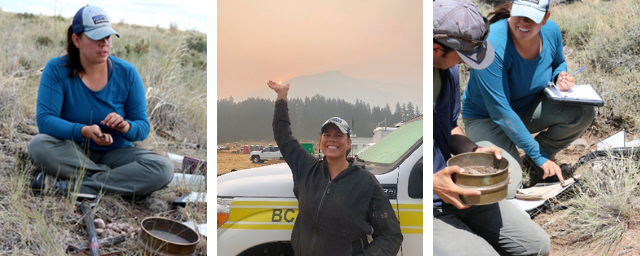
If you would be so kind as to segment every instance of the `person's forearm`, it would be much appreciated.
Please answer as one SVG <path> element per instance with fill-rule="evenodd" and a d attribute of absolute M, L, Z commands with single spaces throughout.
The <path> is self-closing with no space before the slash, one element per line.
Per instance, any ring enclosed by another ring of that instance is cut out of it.
<path fill-rule="evenodd" d="M 84 124 L 74 123 L 68 121 L 61 118 L 41 113 L 37 118 L 37 124 L 39 133 L 44 133 L 61 139 L 68 140 L 73 140 L 80 141 L 84 139 L 81 128 L 85 125 Z"/>
<path fill-rule="evenodd" d="M 278 100 L 282 100 L 281 99 L 285 101 L 287 101 L 288 92 L 286 91 L 284 92 L 278 93 L 277 96 L 276 101 Z"/>
<path fill-rule="evenodd" d="M 306 152 L 292 134 L 288 112 L 287 102 L 284 99 L 276 101 L 273 122 L 272 124 L 275 142 L 278 146 L 283 158 L 290 168 L 293 174 L 294 182 L 297 182 L 303 174 L 313 166 L 318 160 Z"/>
<path fill-rule="evenodd" d="M 125 133 L 120 132 L 122 137 L 127 140 L 131 142 L 140 141 L 144 140 L 147 138 L 150 131 L 150 126 L 148 120 L 127 120 L 129 128 Z"/>
<path fill-rule="evenodd" d="M 375 237 L 373 241 L 364 249 L 365 255 L 377 256 L 378 255 L 382 256 L 385 255 L 396 255 L 399 250 L 402 243 L 403 237 L 401 233 L 391 234 L 383 235 Z"/>
<path fill-rule="evenodd" d="M 478 147 L 476 144 L 469 139 L 460 127 L 454 127 L 451 132 L 452 135 L 450 139 L 450 154 L 456 155 L 462 153 L 470 152 L 474 152 Z"/>
<path fill-rule="evenodd" d="M 401 247 L 403 236 L 401 232 L 400 223 L 397 219 L 392 206 L 383 190 L 377 184 L 376 186 L 369 207 L 367 218 L 373 230 L 373 240 L 364 250 L 364 255 L 396 255 Z"/>
<path fill-rule="evenodd" d="M 450 141 L 450 153 L 454 155 L 455 155 L 468 152 L 474 152 L 478 147 L 478 145 L 477 145 L 467 137 L 463 135 L 452 135 Z"/>

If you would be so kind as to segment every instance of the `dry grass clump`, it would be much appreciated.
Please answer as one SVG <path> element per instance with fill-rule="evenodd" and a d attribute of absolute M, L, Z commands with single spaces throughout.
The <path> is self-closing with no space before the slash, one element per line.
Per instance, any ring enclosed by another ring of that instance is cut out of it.
<path fill-rule="evenodd" d="M 561 218 L 567 226 L 563 232 L 554 235 L 569 239 L 570 243 L 584 242 L 593 248 L 593 251 L 600 251 L 605 255 L 611 252 L 621 240 L 622 236 L 628 229 L 637 228 L 640 223 L 640 176 L 640 162 L 634 157 L 609 155 L 609 156 L 593 160 L 579 171 L 584 175 L 575 189 L 577 195 L 567 203 L 569 207 Z"/>
<path fill-rule="evenodd" d="M 568 5 L 559 5 L 552 9 L 552 19 L 558 24 L 563 34 L 565 54 L 570 61 L 569 66 L 570 70 L 575 70 L 582 66 L 589 67 L 577 77 L 579 83 L 592 83 L 605 100 L 605 107 L 596 108 L 598 117 L 595 123 L 598 128 L 602 130 L 619 129 L 623 128 L 630 132 L 638 132 L 638 127 L 640 120 L 637 114 L 640 109 L 640 92 L 637 88 L 640 81 L 640 75 L 637 71 L 640 67 L 640 18 L 640 4 L 637 0 L 611 1 L 586 0 Z"/>
<path fill-rule="evenodd" d="M 64 250 L 69 244 L 87 241 L 88 237 L 75 197 L 33 193 L 30 186 L 35 171 L 26 156 L 28 142 L 37 132 L 35 113 L 40 75 L 47 61 L 53 57 L 65 55 L 66 31 L 72 20 L 40 15 L 7 13 L 0 10 L 0 76 L 0 177 L 0 235 L 0 255 L 65 255 Z M 151 125 L 151 132 L 146 140 L 134 144 L 166 156 L 167 152 L 206 160 L 206 35 L 191 31 L 144 27 L 119 23 L 113 26 L 122 38 L 113 37 L 112 54 L 133 64 L 141 75 L 147 94 L 147 104 Z M 142 218 L 156 216 L 169 218 L 181 222 L 192 221 L 206 224 L 206 205 L 189 205 L 185 208 L 175 208 L 170 204 L 177 198 L 190 190 L 187 184 L 162 189 L 152 194 L 151 198 L 135 202 L 124 200 L 119 196 L 103 196 L 93 210 L 94 219 L 102 218 L 107 224 L 121 224 L 129 228 L 119 231 L 127 234 L 129 240 L 119 245 L 101 248 L 102 253 L 124 251 L 129 255 L 140 255 L 143 249 L 136 243 L 138 226 Z M 203 238 L 195 255 L 206 255 L 207 240 Z"/>

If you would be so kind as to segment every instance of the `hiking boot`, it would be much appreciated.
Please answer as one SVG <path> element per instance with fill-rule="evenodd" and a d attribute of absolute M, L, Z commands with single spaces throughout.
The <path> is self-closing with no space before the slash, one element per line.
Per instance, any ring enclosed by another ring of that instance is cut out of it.
<path fill-rule="evenodd" d="M 51 191 L 58 194 L 65 195 L 68 193 L 70 184 L 68 180 L 57 179 L 56 177 L 50 175 L 43 172 L 38 172 L 35 177 L 30 187 L 35 191 L 43 192 L 47 191 Z"/>
<path fill-rule="evenodd" d="M 544 182 L 548 183 L 555 182 L 559 182 L 559 179 L 557 175 L 550 176 L 544 179 L 541 178 L 544 176 L 544 170 L 540 167 L 527 155 L 523 158 L 523 166 L 529 170 L 530 178 L 534 181 L 533 184 Z M 562 175 L 565 180 L 573 177 L 573 172 L 571 164 L 560 164 L 561 171 Z"/>

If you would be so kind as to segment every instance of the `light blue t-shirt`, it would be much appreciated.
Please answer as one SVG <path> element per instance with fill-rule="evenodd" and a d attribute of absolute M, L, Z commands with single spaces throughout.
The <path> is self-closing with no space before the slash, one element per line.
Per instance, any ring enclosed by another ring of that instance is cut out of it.
<path fill-rule="evenodd" d="M 42 75 L 38 93 L 36 118 L 39 132 L 63 139 L 76 141 L 81 143 L 85 140 L 81 133 L 81 128 L 86 125 L 91 125 L 95 124 L 101 127 L 103 133 L 109 133 L 113 138 L 113 144 L 106 146 L 100 146 L 90 139 L 90 149 L 99 153 L 103 153 L 118 147 L 132 147 L 132 142 L 144 140 L 148 135 L 150 129 L 147 113 L 145 90 L 141 77 L 133 65 L 123 60 L 110 55 L 113 65 L 113 72 L 106 85 L 101 91 L 91 91 L 83 82 L 77 74 L 74 78 L 69 77 L 70 69 L 67 65 L 68 56 L 52 58 L 47 64 Z M 99 123 L 111 112 L 116 112 L 129 122 L 130 129 L 125 135 Z"/>
<path fill-rule="evenodd" d="M 540 34 L 542 42 L 542 49 L 538 57 L 532 60 L 524 60 L 517 51 L 511 38 L 506 18 L 491 24 L 488 40 L 495 50 L 495 59 L 489 67 L 483 70 L 471 70 L 469 81 L 464 93 L 462 101 L 462 118 L 468 118 L 481 119 L 490 118 L 501 127 L 508 137 L 540 166 L 547 161 L 549 157 L 531 135 L 517 114 L 526 110 L 547 86 L 562 71 L 567 71 L 563 50 L 562 38 L 560 30 L 556 23 L 549 19 L 541 29 Z"/>

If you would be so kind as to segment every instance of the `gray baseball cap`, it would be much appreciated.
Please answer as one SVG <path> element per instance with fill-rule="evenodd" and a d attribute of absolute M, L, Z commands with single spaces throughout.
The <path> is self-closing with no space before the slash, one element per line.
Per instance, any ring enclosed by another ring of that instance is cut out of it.
<path fill-rule="evenodd" d="M 83 33 L 93 40 L 99 40 L 111 35 L 115 34 L 116 36 L 120 37 L 118 33 L 113 29 L 111 25 L 111 21 L 108 15 L 100 8 L 96 6 L 90 6 L 88 5 L 81 8 L 75 15 L 72 22 L 72 29 L 74 34 L 78 34 Z"/>
<path fill-rule="evenodd" d="M 328 125 L 335 124 L 343 134 L 350 134 L 350 128 L 347 122 L 344 120 L 338 117 L 333 117 L 329 119 L 322 125 L 321 130 L 322 133 Z"/>
<path fill-rule="evenodd" d="M 488 19 L 481 15 L 474 3 L 469 0 L 436 0 L 433 4 L 433 39 L 444 45 L 456 50 L 463 61 L 472 68 L 478 70 L 488 67 L 492 62 L 494 58 L 494 51 L 492 45 L 487 41 L 490 25 Z"/>

